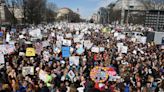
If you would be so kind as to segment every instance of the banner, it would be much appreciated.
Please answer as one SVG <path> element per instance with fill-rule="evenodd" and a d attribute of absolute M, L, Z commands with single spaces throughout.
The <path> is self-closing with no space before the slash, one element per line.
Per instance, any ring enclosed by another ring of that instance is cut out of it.
<path fill-rule="evenodd" d="M 62 57 L 69 57 L 70 55 L 70 47 L 63 46 L 62 49 Z"/>
<path fill-rule="evenodd" d="M 69 57 L 70 66 L 71 65 L 72 65 L 75 64 L 73 65 L 79 66 L 79 56 L 73 56 Z"/>
<path fill-rule="evenodd" d="M 26 48 L 26 56 L 30 56 L 28 57 L 32 56 L 35 56 L 35 49 L 33 48 Z"/>
<path fill-rule="evenodd" d="M 30 75 L 34 75 L 34 66 L 27 66 L 29 67 L 24 67 L 22 68 L 22 72 L 23 76 Z"/>

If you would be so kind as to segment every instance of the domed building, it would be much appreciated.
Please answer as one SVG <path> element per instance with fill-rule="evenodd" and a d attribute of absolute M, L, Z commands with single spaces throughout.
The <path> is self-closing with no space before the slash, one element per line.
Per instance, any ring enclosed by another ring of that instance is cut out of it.
<path fill-rule="evenodd" d="M 64 21 L 71 22 L 74 21 L 72 22 L 79 20 L 80 18 L 79 14 L 76 13 L 71 10 L 72 9 L 66 8 L 62 8 L 58 10 L 57 15 L 57 20 Z"/>

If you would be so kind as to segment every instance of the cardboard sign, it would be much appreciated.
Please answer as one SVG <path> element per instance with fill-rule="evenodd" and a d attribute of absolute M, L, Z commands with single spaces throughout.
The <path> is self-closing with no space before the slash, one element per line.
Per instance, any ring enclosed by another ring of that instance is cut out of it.
<path fill-rule="evenodd" d="M 34 75 L 34 66 L 27 66 L 29 67 L 24 67 L 22 68 L 22 72 L 23 76 L 30 75 Z"/>
<path fill-rule="evenodd" d="M 70 47 L 63 46 L 62 49 L 62 57 L 69 57 L 70 55 Z"/>
<path fill-rule="evenodd" d="M 97 53 L 99 53 L 99 47 L 92 47 L 91 51 Z"/>
<path fill-rule="evenodd" d="M 30 57 L 31 56 L 35 56 L 35 49 L 33 48 L 26 48 L 26 56 Z"/>
<path fill-rule="evenodd" d="M 73 64 L 77 66 L 79 65 L 79 56 L 73 56 L 69 57 L 69 59 L 70 65 L 74 65 Z"/>
<path fill-rule="evenodd" d="M 0 53 L 0 64 L 4 64 L 5 62 L 4 55 Z"/>
<path fill-rule="evenodd" d="M 63 43 L 63 45 L 67 46 L 71 46 L 72 43 L 71 40 L 65 40 L 64 38 Z"/>

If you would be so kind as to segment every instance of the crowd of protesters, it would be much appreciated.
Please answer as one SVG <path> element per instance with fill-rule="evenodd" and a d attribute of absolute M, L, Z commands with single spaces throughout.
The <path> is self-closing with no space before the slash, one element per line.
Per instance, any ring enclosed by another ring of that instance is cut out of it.
<path fill-rule="evenodd" d="M 164 49 L 162 45 L 157 45 L 153 42 L 149 43 L 143 43 L 132 41 L 132 37 L 125 35 L 125 38 L 117 39 L 116 33 L 119 29 L 119 32 L 122 33 L 121 29 L 116 27 L 112 26 L 106 31 L 102 31 L 105 29 L 102 25 L 78 23 L 76 24 L 66 24 L 62 23 L 64 24 L 45 25 L 34 26 L 15 31 L 7 30 L 6 31 L 10 36 L 10 40 L 14 42 L 14 52 L 5 54 L 4 56 L 5 62 L 4 67 L 1 68 L 0 83 L 0 91 L 3 92 L 164 92 Z M 108 79 L 103 82 L 95 82 L 90 76 L 90 72 L 95 66 L 106 67 L 112 67 L 116 72 L 115 76 L 119 76 L 119 78 L 112 80 Z M 64 39 L 71 40 L 71 48 L 72 48 L 70 52 L 71 56 L 79 56 L 79 64 L 70 64 L 69 58 L 63 57 L 61 48 L 64 44 L 58 44 Z M 23 75 L 22 72 L 23 72 L 22 67 L 34 66 L 34 74 Z M 25 55 L 27 47 L 35 48 L 36 52 L 35 56 L 30 57 Z M 123 45 L 128 47 L 127 53 L 122 53 L 118 51 L 117 43 L 122 43 Z M 40 71 L 44 71 L 50 76 L 50 80 L 46 81 L 42 80 L 39 75 Z M 41 36 L 40 34 L 35 37 L 30 34 L 30 30 L 39 29 L 41 32 Z M 95 52 L 90 49 L 94 46 L 103 47 L 105 51 L 99 52 Z M 93 43 L 91 48 L 85 48 L 83 42 L 86 40 L 90 40 L 90 43 Z M 82 53 L 78 54 L 76 51 L 79 44 L 81 45 L 84 50 Z M 74 42 L 73 37 L 75 35 L 80 38 L 80 42 Z M 71 69 L 73 73 L 73 79 L 68 75 Z M 42 42 L 46 41 L 48 42 L 48 46 L 43 46 Z M 142 27 L 137 29 L 141 32 L 146 30 Z M 54 49 L 56 47 L 60 50 L 55 53 Z M 48 59 L 45 59 L 45 53 L 48 53 Z M 66 38 L 66 34 L 71 34 L 71 37 Z M 124 30 L 131 30 L 134 28 L 130 27 Z M 2 44 L 10 44 L 10 42 L 6 42 Z M 39 51 L 41 52 L 37 51 L 39 45 Z M 58 37 L 59 35 L 64 38 Z"/>

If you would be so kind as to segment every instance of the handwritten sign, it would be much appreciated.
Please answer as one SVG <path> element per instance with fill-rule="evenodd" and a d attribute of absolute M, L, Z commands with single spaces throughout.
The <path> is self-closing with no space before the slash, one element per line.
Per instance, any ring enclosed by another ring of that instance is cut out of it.
<path fill-rule="evenodd" d="M 27 66 L 29 67 L 24 67 L 22 68 L 22 72 L 23 76 L 30 75 L 34 75 L 34 66 Z"/>
<path fill-rule="evenodd" d="M 30 56 L 28 57 L 32 56 L 35 56 L 35 49 L 33 48 L 27 48 L 26 51 L 26 56 Z"/>
<path fill-rule="evenodd" d="M 70 65 L 74 65 L 73 64 L 77 66 L 79 65 L 79 56 L 73 56 L 69 57 L 69 59 Z"/>

